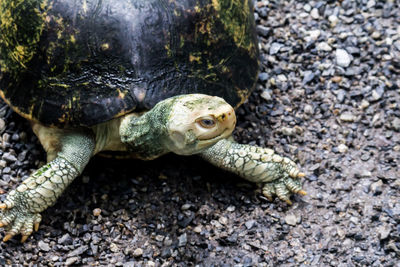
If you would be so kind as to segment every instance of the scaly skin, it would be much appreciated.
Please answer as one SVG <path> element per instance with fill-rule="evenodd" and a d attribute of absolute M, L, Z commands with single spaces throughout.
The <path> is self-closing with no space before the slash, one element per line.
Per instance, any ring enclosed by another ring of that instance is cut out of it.
<path fill-rule="evenodd" d="M 302 188 L 298 178 L 305 176 L 299 170 L 294 162 L 287 158 L 284 158 L 276 154 L 273 150 L 265 148 L 237 143 L 231 140 L 223 139 L 200 154 L 204 159 L 216 166 L 234 173 L 244 178 L 249 181 L 256 183 L 262 186 L 262 192 L 270 201 L 274 195 L 289 204 L 292 204 L 289 198 L 291 193 L 298 193 L 303 195 L 307 194 Z"/>
<path fill-rule="evenodd" d="M 21 233 L 22 237 L 21 242 L 24 242 L 33 231 L 38 229 L 41 218 L 40 212 L 53 205 L 66 188 L 82 171 L 91 157 L 94 147 L 94 138 L 84 133 L 74 132 L 72 133 L 66 133 L 61 139 L 61 143 L 62 147 L 56 158 L 40 168 L 35 172 L 14 190 L 9 193 L 6 199 L 0 206 L 3 210 L 0 214 L 0 228 L 5 226 L 7 233 L 3 240 L 5 242 L 15 235 Z"/>
<path fill-rule="evenodd" d="M 297 168 L 293 161 L 276 155 L 273 150 L 247 145 L 239 144 L 233 141 L 231 134 L 234 128 L 236 120 L 233 108 L 221 98 L 198 94 L 190 94 L 173 97 L 160 102 L 151 110 L 143 114 L 130 114 L 112 121 L 94 126 L 90 131 L 61 129 L 45 127 L 39 124 L 34 124 L 33 129 L 48 154 L 49 163 L 39 169 L 14 190 L 10 192 L 5 201 L 0 206 L 3 210 L 0 214 L 0 227 L 5 226 L 7 233 L 3 240 L 6 241 L 16 234 L 22 233 L 22 243 L 32 233 L 33 229 L 37 230 L 41 218 L 40 213 L 53 204 L 71 182 L 81 173 L 93 154 L 103 150 L 124 151 L 129 151 L 139 158 L 146 159 L 153 159 L 167 152 L 171 152 L 181 155 L 189 155 L 198 154 L 211 163 L 219 167 L 237 174 L 248 180 L 262 185 L 263 194 L 270 199 L 275 195 L 290 204 L 289 195 L 293 193 L 305 194 L 297 178 L 304 176 Z"/>

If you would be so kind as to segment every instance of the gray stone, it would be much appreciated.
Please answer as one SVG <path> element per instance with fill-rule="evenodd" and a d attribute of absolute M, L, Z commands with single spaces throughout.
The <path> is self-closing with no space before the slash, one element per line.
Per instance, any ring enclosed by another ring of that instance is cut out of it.
<path fill-rule="evenodd" d="M 2 157 L 2 159 L 9 163 L 13 163 L 13 162 L 17 161 L 17 158 L 13 155 L 9 153 L 4 153 Z"/>
<path fill-rule="evenodd" d="M 270 55 L 274 55 L 278 53 L 279 51 L 284 45 L 280 43 L 274 42 L 273 44 L 272 42 L 270 49 L 269 48 L 269 53 Z"/>
<path fill-rule="evenodd" d="M 187 235 L 188 234 L 184 233 L 178 237 L 178 246 L 181 247 L 185 246 L 187 242 Z"/>
<path fill-rule="evenodd" d="M 133 252 L 133 256 L 135 257 L 139 257 L 143 255 L 143 249 L 141 248 L 136 248 Z"/>
<path fill-rule="evenodd" d="M 356 118 L 351 112 L 344 112 L 344 113 L 340 115 L 340 120 L 346 122 L 354 122 Z"/>
<path fill-rule="evenodd" d="M 320 15 L 318 10 L 317 8 L 313 8 L 310 13 L 311 17 L 314 19 L 319 19 Z"/>
<path fill-rule="evenodd" d="M 50 251 L 51 248 L 50 248 L 49 244 L 41 240 L 38 242 L 38 245 L 39 249 L 46 252 Z"/>
<path fill-rule="evenodd" d="M 351 61 L 351 57 L 346 50 L 342 49 L 337 49 L 336 52 L 336 62 L 338 66 L 344 67 L 348 67 L 350 65 Z"/>
<path fill-rule="evenodd" d="M 1 135 L 6 128 L 6 125 L 4 120 L 1 118 L 0 119 L 0 133 Z"/>
<path fill-rule="evenodd" d="M 69 253 L 68 253 L 67 257 L 72 257 L 77 256 L 83 254 L 87 249 L 88 251 L 88 246 L 86 245 L 82 245 L 84 246 L 81 246 L 75 249 Z"/>
<path fill-rule="evenodd" d="M 400 131 L 400 118 L 396 117 L 391 121 L 391 126 L 393 129 L 394 130 L 398 132 Z"/>
<path fill-rule="evenodd" d="M 332 51 L 332 47 L 326 42 L 321 42 L 316 45 L 316 46 L 318 50 L 329 52 Z"/>
<path fill-rule="evenodd" d="M 65 261 L 65 265 L 68 266 L 75 264 L 77 261 L 78 263 L 79 257 L 70 257 Z"/>
<path fill-rule="evenodd" d="M 245 225 L 248 230 L 249 230 L 254 227 L 255 223 L 256 223 L 255 220 L 249 220 L 245 222 Z"/>
<path fill-rule="evenodd" d="M 292 214 L 288 214 L 285 216 L 285 220 L 286 224 L 293 226 L 295 226 L 298 222 L 298 217 L 296 215 Z"/>
<path fill-rule="evenodd" d="M 386 225 L 380 226 L 378 227 L 377 230 L 378 235 L 381 241 L 382 240 L 383 240 L 389 237 L 391 230 L 389 226 L 385 224 Z"/>

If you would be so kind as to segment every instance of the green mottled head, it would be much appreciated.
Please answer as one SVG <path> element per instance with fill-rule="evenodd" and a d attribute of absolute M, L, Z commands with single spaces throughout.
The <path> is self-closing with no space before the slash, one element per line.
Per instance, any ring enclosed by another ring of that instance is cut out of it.
<path fill-rule="evenodd" d="M 236 123 L 236 117 L 233 107 L 219 97 L 211 96 L 200 94 L 187 94 L 173 97 L 160 102 L 151 110 L 139 117 L 135 115 L 128 115 L 121 121 L 120 131 L 121 141 L 126 144 L 129 150 L 144 159 L 152 159 L 168 152 L 173 152 L 180 155 L 190 155 L 199 153 L 222 139 L 228 138 L 231 135 Z"/>
<path fill-rule="evenodd" d="M 168 138 L 165 143 L 169 150 L 177 154 L 184 155 L 196 154 L 209 147 L 222 139 L 229 137 L 234 129 L 236 122 L 236 117 L 233 107 L 219 97 L 211 96 L 200 94 L 190 94 L 176 97 L 172 107 L 168 116 L 167 124 Z"/>

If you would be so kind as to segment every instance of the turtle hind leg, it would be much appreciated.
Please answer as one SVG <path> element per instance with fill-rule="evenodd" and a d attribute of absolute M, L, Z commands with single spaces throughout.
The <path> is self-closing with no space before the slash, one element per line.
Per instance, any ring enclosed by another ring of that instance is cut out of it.
<path fill-rule="evenodd" d="M 15 189 L 10 192 L 3 203 L 0 203 L 1 212 L 0 213 L 0 227 L 5 227 L 6 231 L 6 235 L 2 241 L 6 241 L 16 234 L 22 234 L 22 241 L 25 241 L 35 228 L 37 231 L 41 218 L 40 213 L 47 208 L 55 203 L 57 199 L 71 182 L 81 173 L 88 162 L 93 153 L 95 145 L 95 140 L 92 134 L 80 131 L 68 131 L 58 135 L 58 141 L 59 149 L 50 150 L 51 153 L 55 153 L 55 158 L 34 172 Z M 42 139 L 49 136 L 43 133 L 48 129 L 39 130 L 38 136 L 42 143 L 46 141 Z M 61 131 L 56 129 L 54 131 Z M 49 149 L 44 146 L 46 150 Z"/>

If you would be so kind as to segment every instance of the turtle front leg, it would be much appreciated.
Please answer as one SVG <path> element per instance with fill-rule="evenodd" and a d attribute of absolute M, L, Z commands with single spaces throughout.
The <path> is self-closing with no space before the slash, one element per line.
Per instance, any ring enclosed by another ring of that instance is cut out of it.
<path fill-rule="evenodd" d="M 81 173 L 92 155 L 95 145 L 95 141 L 91 134 L 79 132 L 71 132 L 59 135 L 58 145 L 59 149 L 56 158 L 46 164 L 36 171 L 20 185 L 9 193 L 4 202 L 0 204 L 0 209 L 3 209 L 0 213 L 0 227 L 4 227 L 7 232 L 3 240 L 5 242 L 15 235 L 20 233 L 22 236 L 21 242 L 24 242 L 33 231 L 37 231 L 41 220 L 40 212 L 53 205 L 57 199 L 71 182 Z M 43 144 L 44 140 L 38 135 Z M 51 139 L 54 135 L 46 136 Z"/>
<path fill-rule="evenodd" d="M 223 139 L 201 153 L 202 157 L 214 165 L 221 168 L 232 172 L 244 178 L 249 181 L 254 182 L 262 186 L 262 194 L 270 200 L 276 195 L 279 198 L 289 204 L 292 204 L 289 198 L 292 193 L 307 194 L 302 189 L 299 178 L 305 176 L 304 173 L 301 173 L 294 162 L 290 159 L 279 156 L 273 150 L 254 146 L 236 143 L 232 140 Z"/>

